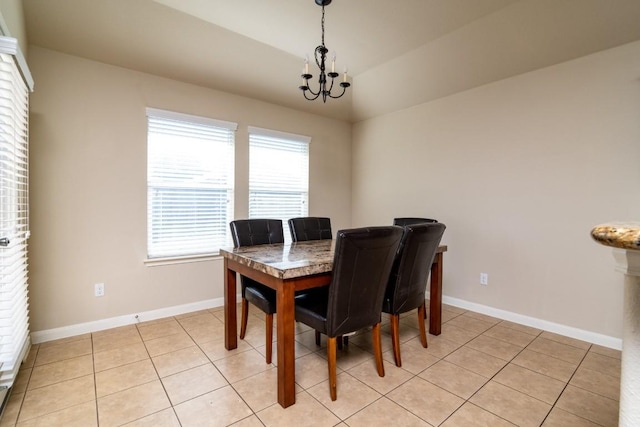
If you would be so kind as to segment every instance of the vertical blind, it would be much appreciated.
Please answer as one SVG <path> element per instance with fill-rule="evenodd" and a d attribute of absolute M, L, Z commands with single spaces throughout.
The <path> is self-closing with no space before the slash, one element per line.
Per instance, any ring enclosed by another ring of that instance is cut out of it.
<path fill-rule="evenodd" d="M 283 220 L 283 225 L 291 217 L 308 216 L 308 207 L 309 137 L 253 127 L 249 127 L 250 160 L 249 165 L 249 218 L 267 218 Z M 285 241 L 290 241 L 290 235 L 285 224 Z"/>
<path fill-rule="evenodd" d="M 228 246 L 229 238 L 228 223 L 233 219 L 234 149 L 235 123 L 148 108 L 147 112 L 148 122 L 148 159 L 147 172 L 148 206 L 148 258 L 157 258 L 196 255 L 216 253 L 221 246 Z"/>
<path fill-rule="evenodd" d="M 32 84 L 28 70 L 18 49 L 15 39 L 0 36 L 0 99 L 0 236 L 3 240 L 0 246 L 0 388 L 5 389 L 12 386 L 21 363 L 29 349 L 28 282 L 27 241 L 29 236 L 28 128 L 28 87 L 24 80 Z M 15 62 L 20 63 L 24 66 L 19 69 Z"/>

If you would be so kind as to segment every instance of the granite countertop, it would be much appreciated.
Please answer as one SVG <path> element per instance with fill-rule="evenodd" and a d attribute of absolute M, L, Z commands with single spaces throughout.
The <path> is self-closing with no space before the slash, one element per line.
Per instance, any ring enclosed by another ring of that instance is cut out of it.
<path fill-rule="evenodd" d="M 325 240 L 305 241 L 288 244 L 282 244 L 247 246 L 238 248 L 220 248 L 221 256 L 269 275 L 282 279 L 287 279 L 331 272 L 333 268 L 335 245 L 336 240 Z M 447 245 L 439 245 L 438 253 L 447 251 Z"/>
<path fill-rule="evenodd" d="M 333 267 L 335 240 L 325 240 L 307 241 L 288 244 L 261 245 L 236 248 L 220 248 L 220 254 L 224 257 L 262 272 L 281 279 L 286 279 L 330 272 Z"/>
<path fill-rule="evenodd" d="M 594 240 L 606 246 L 617 248 L 625 249 L 640 250 L 640 222 L 614 222 L 610 223 L 602 224 L 592 228 L 591 234 Z"/>

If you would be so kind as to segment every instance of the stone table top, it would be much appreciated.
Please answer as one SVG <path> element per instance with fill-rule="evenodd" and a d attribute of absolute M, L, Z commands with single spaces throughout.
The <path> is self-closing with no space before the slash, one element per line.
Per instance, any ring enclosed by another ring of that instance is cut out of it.
<path fill-rule="evenodd" d="M 287 244 L 279 244 L 248 246 L 236 248 L 220 248 L 220 255 L 224 257 L 261 272 L 280 279 L 287 279 L 331 272 L 333 268 L 335 245 L 336 240 L 326 240 L 304 241 Z M 444 252 L 448 249 L 446 245 L 440 245 L 437 252 Z"/>
<path fill-rule="evenodd" d="M 220 255 L 224 257 L 262 272 L 281 279 L 286 279 L 330 272 L 333 268 L 335 240 L 324 240 L 306 241 L 287 244 L 280 244 L 249 246 L 234 248 L 220 248 Z"/>
<path fill-rule="evenodd" d="M 623 249 L 640 250 L 640 222 L 613 222 L 611 223 L 601 224 L 592 229 L 591 234 L 594 240 L 606 246 Z"/>

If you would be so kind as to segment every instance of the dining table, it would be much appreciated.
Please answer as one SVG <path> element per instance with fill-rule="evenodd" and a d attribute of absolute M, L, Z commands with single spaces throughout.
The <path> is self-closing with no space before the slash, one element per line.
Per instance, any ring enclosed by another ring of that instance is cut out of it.
<path fill-rule="evenodd" d="M 277 398 L 280 405 L 285 408 L 295 403 L 295 319 L 294 299 L 296 291 L 329 285 L 333 267 L 335 240 L 325 239 L 290 243 L 250 246 L 220 249 L 220 254 L 224 260 L 224 295 L 225 349 L 230 350 L 237 348 L 237 274 L 251 278 L 275 290 L 277 309 L 276 335 L 277 349 Z M 443 253 L 447 251 L 447 245 L 440 245 L 431 268 L 430 281 L 429 332 L 434 335 L 439 335 L 441 331 Z"/>

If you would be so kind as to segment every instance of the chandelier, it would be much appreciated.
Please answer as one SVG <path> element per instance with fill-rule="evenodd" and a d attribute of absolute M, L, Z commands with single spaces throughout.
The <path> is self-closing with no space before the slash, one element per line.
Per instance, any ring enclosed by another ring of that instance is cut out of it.
<path fill-rule="evenodd" d="M 313 75 L 309 73 L 309 62 L 308 57 L 305 58 L 304 67 L 302 74 L 302 85 L 298 87 L 303 91 L 304 97 L 308 100 L 314 100 L 321 96 L 325 104 L 328 97 L 336 99 L 342 97 L 345 93 L 350 84 L 347 80 L 347 70 L 345 66 L 343 77 L 343 81 L 338 84 L 342 88 L 342 92 L 338 95 L 331 94 L 334 84 L 334 79 L 340 75 L 335 70 L 335 64 L 336 56 L 335 52 L 333 53 L 330 72 L 326 72 L 326 62 L 328 50 L 325 46 L 324 36 L 325 6 L 330 4 L 332 0 L 315 0 L 316 4 L 322 7 L 322 19 L 321 23 L 322 29 L 322 35 L 321 44 L 315 48 L 315 61 L 320 71 L 318 80 L 319 84 L 317 91 L 315 91 L 309 87 L 309 79 L 313 78 Z M 329 83 L 327 81 L 327 76 L 331 79 Z"/>

